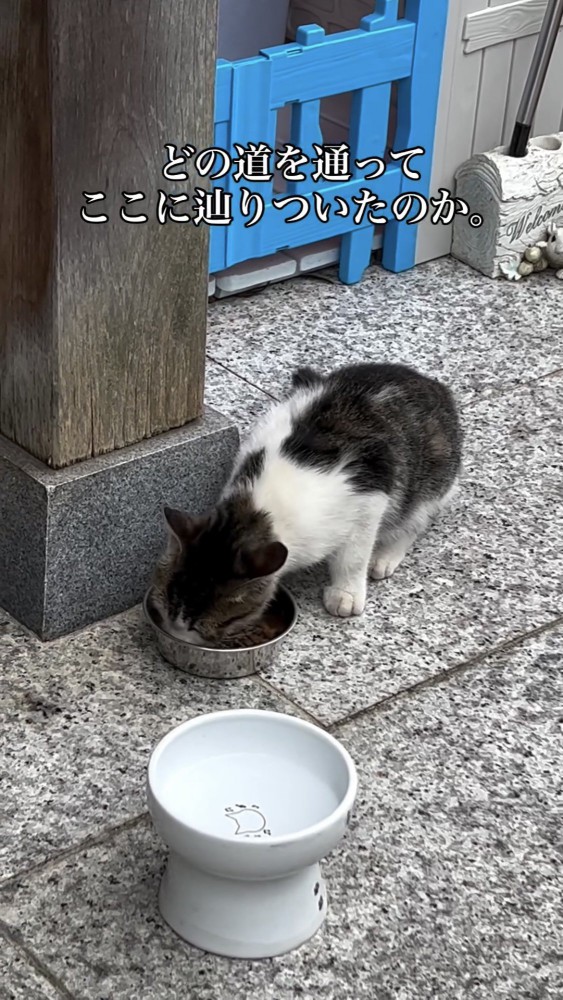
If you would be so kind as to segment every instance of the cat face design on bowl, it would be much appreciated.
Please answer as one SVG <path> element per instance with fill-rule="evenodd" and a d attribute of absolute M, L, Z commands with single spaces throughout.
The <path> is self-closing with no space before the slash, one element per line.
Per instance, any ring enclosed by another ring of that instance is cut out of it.
<path fill-rule="evenodd" d="M 259 806 L 255 804 L 249 806 L 239 803 L 232 806 L 227 806 L 224 810 L 226 818 L 232 820 L 235 825 L 233 832 L 235 836 L 255 837 L 271 836 L 271 831 L 268 827 L 266 818 L 261 811 Z"/>

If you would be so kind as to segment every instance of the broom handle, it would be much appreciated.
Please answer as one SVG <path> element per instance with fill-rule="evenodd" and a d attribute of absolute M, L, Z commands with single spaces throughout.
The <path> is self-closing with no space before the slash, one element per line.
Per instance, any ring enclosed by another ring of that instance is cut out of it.
<path fill-rule="evenodd" d="M 511 156 L 525 156 L 533 119 L 535 115 L 563 17 L 563 0 L 548 0 L 546 11 L 518 112 L 509 152 Z"/>

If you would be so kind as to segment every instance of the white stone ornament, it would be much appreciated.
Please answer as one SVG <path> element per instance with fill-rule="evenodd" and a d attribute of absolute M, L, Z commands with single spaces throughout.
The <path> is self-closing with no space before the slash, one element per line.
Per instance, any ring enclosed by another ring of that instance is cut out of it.
<path fill-rule="evenodd" d="M 513 258 L 506 261 L 502 261 L 500 265 L 500 272 L 509 280 L 514 280 L 516 281 L 521 280 L 522 276 L 519 270 L 519 262 L 518 258 Z"/>
<path fill-rule="evenodd" d="M 548 268 L 549 266 L 547 259 L 546 260 L 542 255 L 534 266 L 534 272 L 542 272 Z"/>
<path fill-rule="evenodd" d="M 542 250 L 539 246 L 535 245 L 527 248 L 524 254 L 525 260 L 533 264 L 537 264 L 543 259 Z"/>
<path fill-rule="evenodd" d="M 518 270 L 519 274 L 523 277 L 528 276 L 533 273 L 534 269 L 534 265 L 524 259 L 519 265 Z"/>
<path fill-rule="evenodd" d="M 546 239 L 547 227 L 553 227 L 561 233 L 551 243 L 553 260 L 561 252 L 560 263 L 549 265 L 563 269 L 563 133 L 533 138 L 525 158 L 508 157 L 506 146 L 474 156 L 460 167 L 456 176 L 456 196 L 469 204 L 470 216 L 456 215 L 453 227 L 452 255 L 490 277 L 505 276 L 516 281 L 513 263 L 516 259 L 516 270 L 527 249 Z M 471 227 L 469 220 L 476 214 L 482 215 L 483 223 L 477 228 Z"/>

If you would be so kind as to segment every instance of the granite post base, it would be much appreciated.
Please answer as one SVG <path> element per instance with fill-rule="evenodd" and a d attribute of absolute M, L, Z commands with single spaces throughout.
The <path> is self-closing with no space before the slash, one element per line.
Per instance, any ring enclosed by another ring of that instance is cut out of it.
<path fill-rule="evenodd" d="M 52 471 L 15 445 L 0 436 L 0 605 L 44 640 L 55 638 L 127 608 L 141 600 L 165 540 L 163 505 L 178 506 L 200 515 L 215 502 L 229 472 L 238 446 L 238 431 L 226 418 L 208 409 L 203 418 L 179 429 L 62 470 Z"/>

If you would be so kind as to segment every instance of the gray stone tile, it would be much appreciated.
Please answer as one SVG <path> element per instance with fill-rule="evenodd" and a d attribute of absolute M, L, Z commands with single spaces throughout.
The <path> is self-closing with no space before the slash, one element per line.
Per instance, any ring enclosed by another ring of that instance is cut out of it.
<path fill-rule="evenodd" d="M 167 730 L 198 713 L 236 707 L 287 708 L 253 678 L 230 682 L 205 681 L 187 676 L 162 660 L 138 608 L 71 636 L 45 645 L 8 624 L 0 625 L 1 713 L 3 718 L 2 847 L 0 854 L 0 877 L 6 877 L 44 861 L 86 837 L 120 823 L 145 809 L 145 770 L 152 747 Z"/>
<path fill-rule="evenodd" d="M 558 997 L 563 987 L 561 899 L 562 893 L 561 779 L 563 683 L 563 628 L 559 627 L 449 682 L 397 701 L 390 709 L 344 726 L 338 733 L 360 764 L 361 793 L 349 851 L 342 851 L 340 885 L 347 889 L 338 921 L 351 927 L 359 953 L 376 948 L 384 997 L 436 997 L 507 1000 Z M 350 890 L 366 886 L 361 899 Z"/>
<path fill-rule="evenodd" d="M 559 1000 L 563 984 L 559 955 L 563 946 L 560 904 L 563 881 L 561 874 L 560 765 L 563 749 L 560 721 L 563 686 L 561 663 L 563 632 L 560 628 L 443 685 L 428 688 L 341 729 L 339 735 L 359 765 L 360 794 L 348 837 L 325 865 L 330 894 L 328 919 L 318 937 L 298 951 L 273 961 L 254 963 L 223 961 L 188 948 L 161 924 L 155 901 L 165 855 L 161 845 L 146 823 L 6 887 L 0 894 L 2 919 L 16 929 L 69 990 L 85 1000 L 196 996 L 201 1000 L 292 1000 L 296 997 L 335 1000 Z"/>
<path fill-rule="evenodd" d="M 18 622 L 4 609 L 0 607 L 0 644 L 4 640 L 8 643 L 13 643 L 20 642 L 34 645 L 39 649 L 40 643 L 36 636 L 22 624 Z"/>
<path fill-rule="evenodd" d="M 3 1000 L 63 1000 L 69 995 L 59 991 L 33 967 L 23 953 L 10 942 L 0 937 L 0 995 Z"/>
<path fill-rule="evenodd" d="M 205 383 L 205 403 L 231 419 L 237 426 L 241 435 L 246 434 L 255 421 L 259 419 L 273 402 L 272 397 L 252 385 L 244 379 L 232 373 L 213 361 L 209 359 L 206 366 Z"/>
<path fill-rule="evenodd" d="M 370 268 L 361 283 L 352 287 L 307 277 L 273 286 L 250 298 L 213 303 L 209 311 L 208 348 L 210 355 L 269 392 L 280 394 L 287 389 L 291 369 L 301 364 L 317 365 L 324 371 L 352 361 L 402 361 L 448 381 L 464 399 L 472 399 L 492 389 L 512 387 L 563 366 L 563 342 L 559 284 L 553 275 L 538 275 L 534 281 L 517 283 L 489 280 L 452 258 L 442 258 L 396 276 L 377 266 Z"/>
<path fill-rule="evenodd" d="M 563 499 L 561 416 L 563 409 L 563 378 L 553 378 L 479 403 L 465 411 L 466 467 L 461 492 L 453 507 L 420 540 L 390 581 L 371 583 L 364 617 L 348 622 L 330 619 L 321 606 L 323 570 L 291 583 L 301 609 L 300 620 L 268 676 L 276 686 L 325 723 L 331 723 L 514 636 L 547 623 L 563 613 L 563 526 L 560 513 Z"/>

